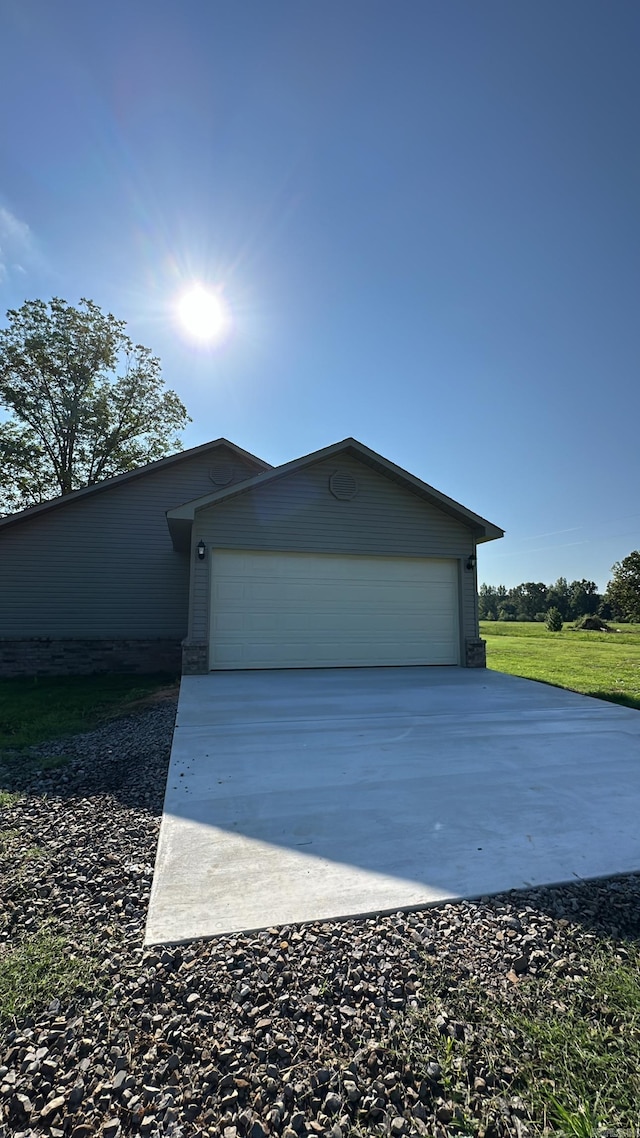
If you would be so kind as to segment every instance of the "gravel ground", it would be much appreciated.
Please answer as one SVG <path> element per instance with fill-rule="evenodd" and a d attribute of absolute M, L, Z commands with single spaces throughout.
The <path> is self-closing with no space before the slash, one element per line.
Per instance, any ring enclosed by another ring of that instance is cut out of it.
<path fill-rule="evenodd" d="M 0 959 L 15 944 L 50 921 L 70 939 L 72 953 L 97 959 L 98 984 L 68 1004 L 50 991 L 50 1002 L 33 1016 L 0 1029 L 0 1135 L 92 1136 L 145 1135 L 301 1138 L 306 1135 L 444 1135 L 455 1131 L 455 1112 L 434 1053 L 415 1070 L 391 1044 L 420 1005 L 425 967 L 445 969 L 452 982 L 473 976 L 487 992 L 505 992 L 544 974 L 579 975 L 598 935 L 636 937 L 639 930 L 640 878 L 634 877 L 451 904 L 389 917 L 273 929 L 175 948 L 145 950 L 141 948 L 176 704 L 168 701 L 77 738 L 39 748 L 41 754 L 69 754 L 68 765 L 32 780 L 20 801 L 0 811 L 2 903 L 0 914 Z M 510 1072 L 467 1070 L 472 1112 L 491 1094 L 495 1108 L 486 1137 L 527 1134 L 521 1102 L 509 1093 Z M 445 1010 L 434 1019 L 434 1034 L 457 1039 L 466 1027 L 448 1019 Z"/>

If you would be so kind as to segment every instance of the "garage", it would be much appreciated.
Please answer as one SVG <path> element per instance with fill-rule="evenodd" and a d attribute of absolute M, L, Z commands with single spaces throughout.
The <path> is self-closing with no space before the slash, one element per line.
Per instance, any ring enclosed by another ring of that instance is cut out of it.
<path fill-rule="evenodd" d="M 220 485 L 213 492 L 166 511 L 174 548 L 190 559 L 188 634 L 183 641 L 183 672 L 192 676 L 212 671 L 418 665 L 448 665 L 482 668 L 486 665 L 484 641 L 479 637 L 477 593 L 477 547 L 502 535 L 502 530 L 352 438 L 239 482 Z"/>
<path fill-rule="evenodd" d="M 458 561 L 453 558 L 373 556 L 255 550 L 213 549 L 211 553 L 210 670 L 360 666 L 423 665 L 460 664 Z"/>

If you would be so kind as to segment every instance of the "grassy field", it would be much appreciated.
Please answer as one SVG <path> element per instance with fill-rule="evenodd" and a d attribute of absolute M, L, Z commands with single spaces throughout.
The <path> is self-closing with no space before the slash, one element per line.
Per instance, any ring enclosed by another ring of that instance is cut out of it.
<path fill-rule="evenodd" d="M 550 633 L 542 623 L 481 622 L 481 635 L 487 642 L 487 665 L 494 670 L 545 682 L 640 710 L 640 625 L 612 625 L 618 631 L 611 633 L 573 631 L 566 623 L 560 633 Z"/>
<path fill-rule="evenodd" d="M 73 677 L 21 678 L 0 681 L 0 757 L 5 750 L 18 750 L 42 742 L 91 729 L 107 718 L 133 710 L 160 692 L 177 685 L 177 679 L 165 676 L 98 675 Z"/>

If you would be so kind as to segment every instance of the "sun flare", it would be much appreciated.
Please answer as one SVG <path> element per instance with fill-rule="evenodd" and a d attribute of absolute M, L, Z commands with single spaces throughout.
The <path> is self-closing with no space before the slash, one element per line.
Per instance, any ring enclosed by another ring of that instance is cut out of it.
<path fill-rule="evenodd" d="M 204 343 L 211 343 L 222 338 L 228 328 L 229 320 L 228 313 L 220 296 L 200 285 L 193 287 L 179 298 L 177 305 L 178 317 L 182 327 L 189 337 Z"/>

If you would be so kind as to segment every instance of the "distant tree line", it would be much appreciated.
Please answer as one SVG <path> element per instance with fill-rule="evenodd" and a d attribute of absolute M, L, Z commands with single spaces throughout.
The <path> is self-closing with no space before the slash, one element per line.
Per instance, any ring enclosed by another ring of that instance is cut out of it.
<path fill-rule="evenodd" d="M 496 586 L 481 584 L 479 592 L 479 616 L 481 620 L 512 621 L 544 621 L 550 609 L 557 609 L 564 621 L 573 621 L 583 616 L 596 614 L 606 620 L 621 622 L 640 622 L 640 551 L 634 551 L 612 567 L 612 578 L 603 594 L 599 593 L 595 582 L 584 579 L 569 582 L 562 576 L 551 586 L 540 582 L 526 582 L 509 589 L 502 585 Z"/>

